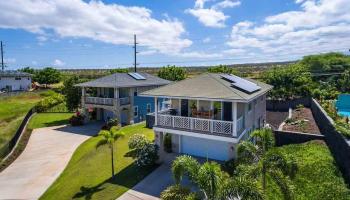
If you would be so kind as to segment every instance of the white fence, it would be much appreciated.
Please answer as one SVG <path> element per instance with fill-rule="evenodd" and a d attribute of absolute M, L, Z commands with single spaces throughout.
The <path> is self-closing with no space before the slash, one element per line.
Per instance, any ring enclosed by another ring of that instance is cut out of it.
<path fill-rule="evenodd" d="M 114 105 L 113 100 L 115 99 L 111 98 L 107 98 L 93 97 L 86 97 L 85 99 L 85 103 L 90 104 L 106 105 Z"/>
<path fill-rule="evenodd" d="M 222 134 L 229 136 L 232 136 L 237 137 L 238 133 L 233 133 L 233 122 L 229 121 L 222 121 L 218 120 L 204 119 L 188 117 L 177 116 L 167 115 L 158 114 L 157 117 L 157 125 L 161 126 L 168 127 L 183 129 L 192 130 L 211 133 Z M 243 117 L 242 117 L 237 120 L 237 132 L 240 132 L 243 128 L 244 126 L 243 121 Z"/>

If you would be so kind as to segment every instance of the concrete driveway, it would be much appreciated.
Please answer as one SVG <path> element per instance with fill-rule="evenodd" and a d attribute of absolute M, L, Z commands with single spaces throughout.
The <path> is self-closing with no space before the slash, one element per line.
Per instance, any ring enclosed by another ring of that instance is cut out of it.
<path fill-rule="evenodd" d="M 77 147 L 91 136 L 97 134 L 101 126 L 99 123 L 93 123 L 78 127 L 64 126 L 60 126 L 36 129 L 34 130 L 24 151 L 10 166 L 0 173 L 0 199 L 38 199 L 56 179 L 65 168 Z"/>
<path fill-rule="evenodd" d="M 169 186 L 174 184 L 173 176 L 171 170 L 171 164 L 174 158 L 179 155 L 173 154 L 168 154 L 162 165 L 160 166 L 144 179 L 117 199 L 118 200 L 159 200 L 160 193 Z M 188 180 L 184 179 L 182 183 L 189 186 L 191 185 Z"/>

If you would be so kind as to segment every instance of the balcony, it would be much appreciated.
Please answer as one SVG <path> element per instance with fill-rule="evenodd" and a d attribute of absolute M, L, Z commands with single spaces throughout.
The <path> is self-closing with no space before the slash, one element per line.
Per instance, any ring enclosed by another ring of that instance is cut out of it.
<path fill-rule="evenodd" d="M 113 106 L 114 104 L 114 100 L 113 98 L 109 98 L 93 97 L 85 97 L 85 103 L 88 104 L 102 105 Z"/>
<path fill-rule="evenodd" d="M 236 124 L 236 133 L 233 129 L 234 122 L 230 121 L 226 121 L 207 119 L 188 117 L 168 115 L 169 114 L 157 114 L 157 127 L 161 127 L 166 128 L 183 130 L 197 132 L 205 134 L 210 134 L 231 137 L 239 137 L 242 132 L 243 132 L 244 128 L 244 122 L 243 117 L 238 118 Z"/>
<path fill-rule="evenodd" d="M 130 104 L 130 97 L 121 97 L 123 98 L 119 98 L 120 105 L 126 105 Z"/>

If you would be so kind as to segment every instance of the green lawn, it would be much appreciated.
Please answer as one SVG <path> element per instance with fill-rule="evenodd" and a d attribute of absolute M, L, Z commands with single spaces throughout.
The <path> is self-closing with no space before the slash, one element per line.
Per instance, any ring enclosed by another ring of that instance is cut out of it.
<path fill-rule="evenodd" d="M 36 103 L 42 99 L 46 92 L 28 92 L 17 96 L 0 98 L 0 148 L 8 141 L 9 141 L 16 131 L 24 117 L 27 113 Z"/>
<path fill-rule="evenodd" d="M 37 128 L 47 127 L 51 126 L 55 126 L 67 124 L 69 123 L 69 118 L 74 114 L 72 113 L 37 113 L 39 114 L 35 114 L 29 122 L 27 128 L 30 130 Z"/>
<path fill-rule="evenodd" d="M 146 135 L 150 139 L 154 138 L 153 130 L 145 128 L 145 123 L 137 124 L 138 125 L 127 126 L 122 129 L 126 134 L 124 138 L 119 139 L 116 143 L 116 150 L 115 169 L 117 174 L 114 180 L 111 179 L 111 164 L 110 151 L 107 146 L 103 146 L 97 149 L 95 147 L 100 138 L 101 137 L 95 137 L 91 138 L 85 142 L 76 150 L 67 167 L 61 175 L 45 193 L 41 198 L 42 199 L 71 199 L 115 199 L 118 197 L 141 180 L 155 168 L 143 169 L 136 166 L 133 159 L 124 155 L 129 151 L 127 143 L 131 135 L 137 133 Z"/>
<path fill-rule="evenodd" d="M 339 200 L 344 199 L 350 199 L 350 192 L 343 180 L 342 176 L 335 164 L 335 162 L 328 148 L 324 143 L 318 141 L 308 142 L 308 143 L 292 145 L 287 145 L 279 148 L 281 152 L 288 156 L 294 155 L 298 165 L 298 172 L 294 180 L 293 180 L 295 199 L 335 199 Z M 268 199 L 283 199 L 279 191 L 273 183 L 269 182 L 268 189 Z"/>

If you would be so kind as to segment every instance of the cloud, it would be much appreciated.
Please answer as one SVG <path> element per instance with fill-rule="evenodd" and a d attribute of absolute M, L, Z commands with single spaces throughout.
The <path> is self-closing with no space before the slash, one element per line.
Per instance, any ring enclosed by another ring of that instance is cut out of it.
<path fill-rule="evenodd" d="M 277 59 L 286 58 L 292 59 L 302 57 L 303 55 L 331 51 L 339 51 L 348 49 L 350 45 L 350 5 L 347 0 L 334 0 L 330 1 L 324 0 L 297 0 L 296 3 L 302 8 L 298 11 L 289 11 L 266 17 L 262 23 L 257 23 L 249 21 L 243 21 L 236 24 L 232 27 L 231 37 L 227 44 L 233 48 L 245 49 L 247 51 L 253 51 L 257 53 L 258 57 L 262 57 L 268 59 L 273 58 Z"/>
<path fill-rule="evenodd" d="M 199 22 L 208 27 L 221 28 L 226 26 L 225 21 L 230 17 L 226 15 L 225 15 L 222 9 L 235 7 L 241 5 L 240 1 L 225 0 L 220 2 L 213 5 L 209 8 L 204 8 L 204 3 L 209 0 L 196 0 L 195 4 L 193 9 L 188 9 L 184 12 L 192 15 L 197 18 Z"/>
<path fill-rule="evenodd" d="M 211 38 L 209 37 L 205 37 L 207 38 L 204 38 L 202 42 L 205 43 L 209 43 L 211 40 Z"/>
<path fill-rule="evenodd" d="M 57 67 L 61 67 L 65 65 L 65 62 L 64 62 L 59 59 L 55 59 L 52 64 Z"/>
<path fill-rule="evenodd" d="M 130 6 L 131 7 L 114 4 L 107 4 L 100 1 L 64 0 L 54 0 L 50 1 L 42 0 L 29 1 L 15 0 L 9 1 L 0 1 L 0 6 L 3 10 L 0 14 L 0 28 L 13 29 L 22 29 L 35 34 L 39 35 L 38 39 L 40 40 L 48 33 L 52 32 L 59 37 L 64 38 L 87 38 L 108 43 L 119 45 L 130 45 L 133 39 L 133 35 L 137 34 L 140 45 L 165 53 L 178 53 L 183 49 L 190 46 L 193 42 L 182 37 L 186 31 L 182 23 L 175 19 L 168 18 L 159 20 L 152 17 L 152 11 L 144 7 Z M 159 45 L 170 41 L 175 44 L 170 46 Z"/>

